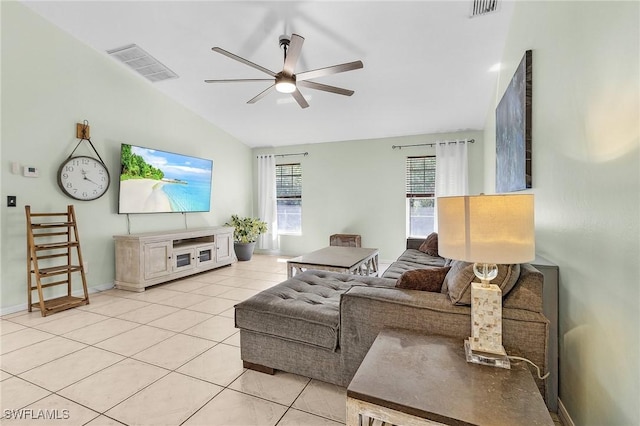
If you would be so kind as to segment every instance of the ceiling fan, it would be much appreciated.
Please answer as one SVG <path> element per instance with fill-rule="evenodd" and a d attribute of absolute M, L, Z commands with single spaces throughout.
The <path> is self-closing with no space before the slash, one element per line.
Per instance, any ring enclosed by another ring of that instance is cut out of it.
<path fill-rule="evenodd" d="M 310 106 L 298 88 L 298 86 L 347 96 L 351 96 L 355 91 L 310 81 L 311 79 L 362 68 L 364 64 L 360 61 L 350 62 L 318 69 L 297 73 L 293 73 L 305 39 L 299 35 L 293 33 L 291 37 L 286 35 L 280 36 L 279 42 L 284 51 L 284 65 L 282 71 L 277 73 L 218 47 L 213 47 L 212 50 L 268 74 L 272 78 L 256 79 L 239 79 L 205 80 L 206 83 L 249 82 L 273 82 L 273 84 L 246 103 L 253 104 L 275 90 L 281 93 L 290 93 L 302 109 Z"/>

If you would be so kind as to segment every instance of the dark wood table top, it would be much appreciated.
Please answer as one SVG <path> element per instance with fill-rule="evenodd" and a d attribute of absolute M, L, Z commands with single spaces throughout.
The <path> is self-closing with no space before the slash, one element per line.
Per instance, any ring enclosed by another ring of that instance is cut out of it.
<path fill-rule="evenodd" d="M 378 336 L 347 389 L 348 396 L 370 403 L 449 425 L 528 425 L 554 425 L 541 395 L 528 369 L 522 365 L 512 365 L 511 370 L 475 364 L 466 362 L 463 340 L 454 338 L 422 334 L 405 330 L 385 329 Z"/>

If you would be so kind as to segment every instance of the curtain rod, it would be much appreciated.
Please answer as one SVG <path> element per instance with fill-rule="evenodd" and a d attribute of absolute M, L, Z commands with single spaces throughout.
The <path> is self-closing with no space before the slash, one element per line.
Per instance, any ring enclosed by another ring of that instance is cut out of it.
<path fill-rule="evenodd" d="M 294 156 L 296 156 L 301 155 L 306 156 L 310 154 L 307 152 L 303 152 L 299 153 L 295 153 L 281 154 L 272 155 L 275 157 L 279 157 Z M 261 156 L 256 156 L 256 158 L 259 158 L 265 156 L 269 156 L 267 155 L 263 155 Z"/>
<path fill-rule="evenodd" d="M 463 143 L 471 143 L 471 144 L 475 143 L 475 139 L 468 139 L 466 140 L 462 140 L 448 141 L 429 143 L 418 144 L 406 145 L 394 145 L 393 144 L 392 149 L 400 149 L 408 147 L 429 146 L 434 146 L 437 144 L 442 144 Z"/>

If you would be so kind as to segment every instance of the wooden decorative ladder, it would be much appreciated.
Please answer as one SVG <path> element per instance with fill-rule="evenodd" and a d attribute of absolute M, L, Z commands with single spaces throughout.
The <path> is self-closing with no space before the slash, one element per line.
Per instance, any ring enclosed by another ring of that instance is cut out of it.
<path fill-rule="evenodd" d="M 33 307 L 39 308 L 43 317 L 53 313 L 83 305 L 89 304 L 87 285 L 83 263 L 74 209 L 73 205 L 67 206 L 67 212 L 59 213 L 32 213 L 28 204 L 25 208 L 27 223 L 27 261 L 28 309 L 30 313 Z M 67 295 L 44 300 L 43 289 L 65 284 L 67 288 Z M 78 297 L 72 296 L 72 276 L 79 273 L 82 283 L 84 297 Z M 32 303 L 32 293 L 36 289 L 38 293 L 38 302 Z"/>

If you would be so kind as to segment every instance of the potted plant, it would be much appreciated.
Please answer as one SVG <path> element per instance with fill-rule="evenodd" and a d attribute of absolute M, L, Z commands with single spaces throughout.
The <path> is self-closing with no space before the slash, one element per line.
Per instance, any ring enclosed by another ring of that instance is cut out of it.
<path fill-rule="evenodd" d="M 231 220 L 224 225 L 234 227 L 234 247 L 236 255 L 239 261 L 247 261 L 251 259 L 258 236 L 267 232 L 267 223 L 257 218 L 247 217 L 241 218 L 237 215 L 232 215 Z"/>

